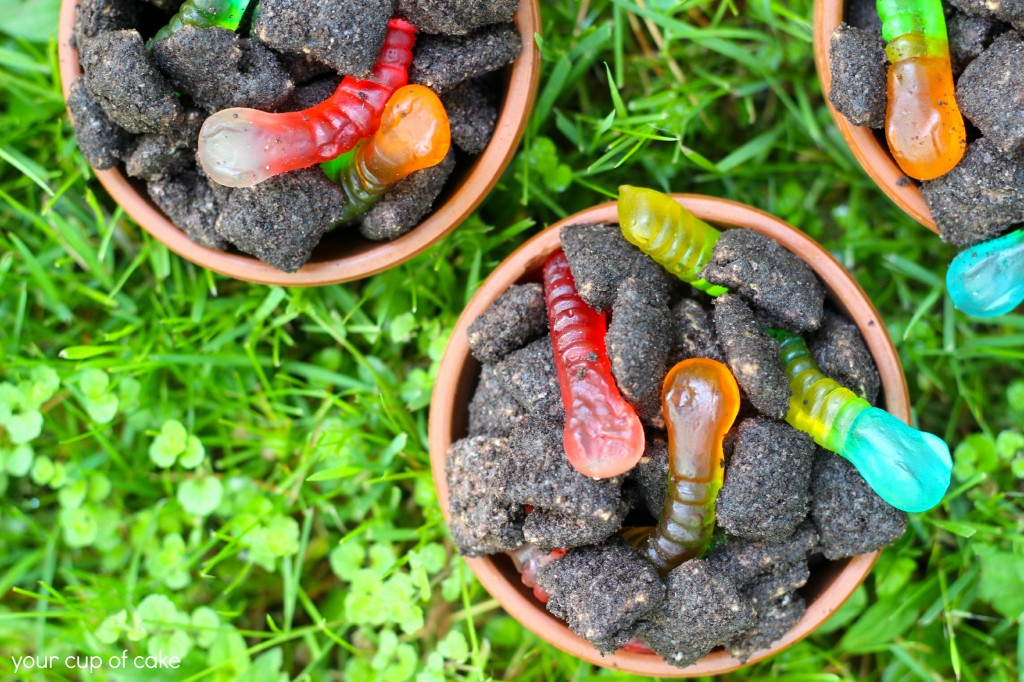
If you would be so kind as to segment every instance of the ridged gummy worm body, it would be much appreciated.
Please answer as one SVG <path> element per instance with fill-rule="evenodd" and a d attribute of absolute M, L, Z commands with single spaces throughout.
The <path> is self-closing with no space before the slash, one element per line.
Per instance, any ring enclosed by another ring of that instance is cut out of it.
<path fill-rule="evenodd" d="M 871 407 L 869 403 L 821 372 L 814 360 L 803 338 L 797 335 L 784 332 L 772 331 L 780 343 L 782 363 L 792 391 L 787 421 L 795 428 L 810 435 L 817 444 L 834 452 L 838 451 L 854 419 L 865 409 Z"/>
<path fill-rule="evenodd" d="M 559 251 L 546 262 L 543 270 L 544 288 L 556 365 L 566 416 L 564 439 L 565 450 L 570 463 L 582 474 L 595 478 L 606 478 L 622 474 L 633 468 L 643 454 L 645 439 L 641 423 L 633 407 L 624 399 L 615 382 L 607 354 L 605 338 L 607 330 L 606 317 L 589 307 L 578 294 L 569 264 L 563 252 Z"/>
<path fill-rule="evenodd" d="M 726 293 L 726 288 L 709 283 L 700 277 L 700 273 L 711 259 L 714 247 L 721 233 L 665 194 L 654 190 L 625 185 L 619 188 L 618 212 L 620 227 L 625 238 L 678 278 L 714 297 Z"/>
<path fill-rule="evenodd" d="M 347 199 L 340 223 L 347 222 L 364 213 L 377 203 L 390 188 L 413 172 L 435 166 L 448 155 L 451 139 L 449 119 L 440 98 L 429 88 L 418 85 L 409 85 L 397 90 L 386 106 L 380 127 L 374 135 L 358 145 L 351 163 L 343 170 L 337 183 L 342 187 Z"/>
<path fill-rule="evenodd" d="M 687 560 L 701 555 L 710 543 L 715 523 L 715 506 L 718 493 L 722 486 L 725 466 L 722 442 L 738 415 L 740 400 L 739 387 L 732 373 L 724 364 L 710 359 L 698 358 L 683 361 L 672 369 L 665 380 L 663 394 L 663 409 L 668 432 L 669 478 L 666 497 L 657 526 L 640 547 L 641 554 L 653 564 L 663 576 Z"/>
<path fill-rule="evenodd" d="M 164 27 L 154 36 L 153 41 L 159 40 L 176 32 L 185 26 L 191 26 L 199 28 L 221 28 L 233 31 L 237 30 L 251 0 L 185 0 L 178 11 Z"/>
<path fill-rule="evenodd" d="M 565 549 L 555 549 L 549 552 L 545 552 L 533 544 L 527 543 L 508 553 L 516 568 L 520 573 L 523 584 L 532 589 L 535 597 L 542 603 L 547 603 L 551 597 L 537 584 L 538 572 L 545 566 L 567 554 Z"/>
<path fill-rule="evenodd" d="M 886 51 L 891 65 L 888 72 L 888 106 L 886 120 L 886 135 L 891 152 L 903 171 L 912 177 L 922 180 L 934 179 L 951 171 L 963 157 L 966 147 L 966 128 L 956 100 L 944 12 L 941 0 L 877 0 L 878 13 L 882 21 L 882 34 L 887 44 Z"/>
<path fill-rule="evenodd" d="M 330 99 L 320 104 L 300 112 L 273 114 L 252 109 L 236 108 L 221 111 L 208 118 L 201 129 L 199 141 L 199 158 L 208 175 L 218 183 L 232 187 L 250 187 L 276 175 L 331 160 L 348 151 L 379 128 L 385 106 L 395 91 L 407 84 L 416 33 L 415 27 L 400 18 L 389 21 L 385 42 L 370 79 L 362 80 L 346 76 Z"/>
<path fill-rule="evenodd" d="M 817 444 L 842 456 L 852 463 L 875 492 L 890 505 L 907 512 L 923 512 L 940 503 L 949 485 L 952 465 L 948 446 L 937 436 L 914 429 L 888 413 L 874 406 L 823 374 L 814 361 L 803 338 L 789 332 L 769 330 L 780 343 L 782 362 L 793 393 L 787 420 L 793 427 L 811 435 Z"/>

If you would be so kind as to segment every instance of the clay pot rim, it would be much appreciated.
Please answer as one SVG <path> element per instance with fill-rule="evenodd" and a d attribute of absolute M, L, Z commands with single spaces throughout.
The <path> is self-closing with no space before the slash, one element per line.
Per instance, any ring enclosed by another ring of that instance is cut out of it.
<path fill-rule="evenodd" d="M 534 36 L 541 31 L 539 0 L 521 0 L 515 19 L 523 44 L 523 52 L 510 69 L 508 87 L 494 134 L 487 148 L 474 162 L 457 185 L 446 190 L 446 199 L 409 233 L 391 242 L 371 242 L 360 239 L 356 242 L 339 244 L 339 254 L 318 255 L 295 273 L 282 272 L 248 255 L 216 251 L 194 243 L 161 212 L 146 195 L 138 190 L 120 168 L 93 172 L 116 202 L 148 233 L 184 259 L 223 275 L 258 284 L 305 287 L 329 285 L 362 279 L 392 268 L 424 252 L 456 228 L 474 212 L 497 183 L 517 151 L 536 99 L 540 75 L 541 60 Z M 63 91 L 66 102 L 72 81 L 81 73 L 77 48 L 70 45 L 78 0 L 62 0 L 58 36 L 58 57 Z"/>
<path fill-rule="evenodd" d="M 886 145 L 882 143 L 871 128 L 852 125 L 844 116 L 835 110 L 829 98 L 832 83 L 830 67 L 830 42 L 833 31 L 844 20 L 845 0 L 815 0 L 813 14 L 813 45 L 817 72 L 826 104 L 838 129 L 857 161 L 885 194 L 913 219 L 933 232 L 938 233 L 938 228 L 920 190 L 920 183 L 906 175 L 899 167 Z"/>
<path fill-rule="evenodd" d="M 685 670 L 672 667 L 656 656 L 624 652 L 602 657 L 592 646 L 572 633 L 564 623 L 554 617 L 519 584 L 511 582 L 491 557 L 465 559 L 476 577 L 510 615 L 547 642 L 568 653 L 593 664 L 645 676 L 678 678 L 722 674 L 751 665 L 778 653 L 807 637 L 841 606 L 866 577 L 878 557 L 879 551 L 852 557 L 809 606 L 803 617 L 783 638 L 753 655 L 745 665 L 718 649 Z M 617 222 L 616 204 L 607 202 L 564 219 L 529 240 L 497 267 L 473 296 L 458 321 L 441 362 L 432 398 L 429 422 L 429 449 L 434 482 L 445 521 L 449 521 L 448 490 L 444 472 L 446 451 L 454 440 L 455 420 L 464 423 L 469 401 L 464 391 L 461 404 L 456 404 L 461 383 L 475 383 L 476 362 L 468 353 L 467 330 L 472 321 L 512 284 L 524 280 L 538 281 L 538 272 L 547 256 L 560 246 L 559 231 L 562 226 L 580 223 Z M 799 230 L 764 212 L 739 203 L 707 196 L 678 194 L 672 196 L 704 220 L 728 227 L 746 227 L 770 235 L 807 262 L 827 286 L 831 300 L 857 324 L 879 369 L 887 411 L 909 423 L 910 405 L 907 385 L 898 354 L 877 311 L 859 284 L 823 247 Z"/>

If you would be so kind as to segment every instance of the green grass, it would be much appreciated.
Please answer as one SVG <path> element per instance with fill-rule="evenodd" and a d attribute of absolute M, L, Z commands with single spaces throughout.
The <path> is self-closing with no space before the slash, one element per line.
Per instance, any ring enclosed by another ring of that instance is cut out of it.
<path fill-rule="evenodd" d="M 186 653 L 183 668 L 117 679 L 218 680 L 582 680 L 624 678 L 563 656 L 503 614 L 453 553 L 431 487 L 426 441 L 427 407 L 437 361 L 459 312 L 479 283 L 517 244 L 550 222 L 611 196 L 621 181 L 728 197 L 774 213 L 819 239 L 854 273 L 881 311 L 906 366 L 917 420 L 957 447 L 954 485 L 940 509 L 912 517 L 909 529 L 846 607 L 808 641 L 731 679 L 797 681 L 1023 680 L 1024 545 L 1021 541 L 1024 395 L 1024 315 L 982 324 L 953 313 L 942 280 L 953 251 L 894 207 L 856 165 L 828 116 L 813 69 L 809 1 L 747 3 L 652 0 L 544 0 L 544 69 L 540 99 L 521 154 L 477 214 L 443 243 L 410 263 L 357 285 L 291 291 L 226 280 L 185 263 L 138 229 L 105 195 L 77 150 L 59 92 L 53 29 L 58 0 L 5 0 L 0 25 L 0 382 L 0 403 L 21 403 L 18 423 L 0 436 L 0 679 L 113 679 L 109 667 L 92 675 L 63 668 L 14 676 L 12 655 L 142 655 L 149 649 Z"/>

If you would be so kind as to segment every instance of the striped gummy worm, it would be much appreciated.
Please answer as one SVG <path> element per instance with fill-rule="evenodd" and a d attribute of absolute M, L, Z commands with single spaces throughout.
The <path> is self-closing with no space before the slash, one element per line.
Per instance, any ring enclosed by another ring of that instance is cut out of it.
<path fill-rule="evenodd" d="M 200 131 L 199 158 L 208 175 L 218 183 L 231 187 L 250 187 L 276 175 L 331 160 L 354 148 L 359 141 L 373 134 L 379 127 L 385 106 L 395 91 L 408 84 L 408 69 L 412 62 L 416 35 L 416 28 L 402 19 L 391 19 L 386 38 L 371 78 L 364 80 L 346 76 L 329 100 L 303 111 L 277 114 L 242 108 L 234 108 L 221 111 L 208 118 Z"/>
<path fill-rule="evenodd" d="M 956 101 L 944 11 L 940 0 L 877 0 L 877 9 L 882 22 L 882 32 L 890 65 L 888 73 L 888 105 L 886 119 L 886 135 L 890 150 L 902 170 L 910 176 L 922 180 L 934 179 L 951 171 L 963 157 L 966 147 L 966 131 L 963 118 Z"/>
<path fill-rule="evenodd" d="M 948 446 L 936 436 L 912 429 L 884 411 L 874 407 L 820 372 L 801 337 L 782 331 L 768 330 L 781 342 L 783 362 L 793 395 L 787 420 L 794 427 L 811 435 L 818 444 L 846 458 L 854 464 L 872 488 L 890 504 L 906 511 L 924 511 L 939 503 L 948 487 L 951 473 L 951 461 Z M 692 216 L 669 196 L 652 190 L 624 186 L 620 188 L 619 219 L 624 236 L 653 259 L 688 283 L 714 296 L 724 293 L 724 288 L 711 286 L 699 276 L 708 261 L 720 233 Z"/>
<path fill-rule="evenodd" d="M 438 165 L 448 154 L 451 142 L 450 122 L 440 98 L 429 88 L 418 85 L 409 85 L 397 90 L 386 106 L 379 129 L 373 136 L 359 143 L 352 159 L 336 181 L 346 194 L 347 201 L 340 223 L 348 222 L 369 210 L 393 186 L 413 172 Z"/>
<path fill-rule="evenodd" d="M 735 421 L 740 408 L 740 391 L 733 374 L 724 364 L 711 359 L 697 358 L 682 361 L 672 369 L 665 380 L 663 394 L 663 408 L 668 433 L 669 477 L 666 497 L 657 526 L 637 549 L 653 564 L 663 576 L 684 562 L 703 554 L 711 540 L 715 523 L 715 507 L 718 493 L 723 484 L 725 463 L 722 442 Z"/>
<path fill-rule="evenodd" d="M 245 12 L 252 0 L 185 0 L 177 12 L 166 25 L 158 31 L 151 42 L 164 38 L 180 30 L 185 26 L 191 26 L 199 28 L 221 28 L 233 31 L 237 30 Z"/>
<path fill-rule="evenodd" d="M 952 465 L 948 446 L 937 436 L 913 429 L 883 410 L 875 407 L 821 372 L 802 337 L 786 331 L 768 330 L 780 342 L 782 362 L 792 393 L 787 421 L 793 427 L 810 435 L 818 445 L 842 456 L 851 462 L 880 497 L 893 506 L 908 512 L 926 511 L 940 503 L 949 485 Z"/>
<path fill-rule="evenodd" d="M 619 188 L 618 211 L 620 227 L 625 238 L 681 280 L 712 296 L 718 296 L 729 291 L 724 287 L 710 284 L 700 277 L 700 273 L 711 259 L 714 247 L 721 233 L 665 194 L 654 190 L 625 185 Z"/>

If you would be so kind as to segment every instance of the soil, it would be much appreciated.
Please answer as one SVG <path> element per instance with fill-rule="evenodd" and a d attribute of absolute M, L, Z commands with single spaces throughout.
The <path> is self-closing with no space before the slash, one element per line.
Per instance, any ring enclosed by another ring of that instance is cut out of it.
<path fill-rule="evenodd" d="M 630 473 L 631 477 L 639 487 L 646 507 L 652 519 L 658 517 L 664 504 L 668 488 L 669 460 L 667 440 L 663 437 L 648 437 L 645 443 L 645 451 L 637 465 Z"/>
<path fill-rule="evenodd" d="M 705 561 L 694 558 L 671 572 L 665 580 L 666 596 L 652 617 L 639 620 L 635 626 L 635 632 L 649 647 L 671 664 L 682 668 L 693 664 L 716 647 L 731 641 L 751 629 L 755 619 L 753 605 L 741 595 L 737 585 L 727 574 L 717 571 Z"/>
<path fill-rule="evenodd" d="M 442 101 L 452 120 L 452 143 L 467 154 L 477 155 L 483 152 L 489 142 L 497 121 L 498 112 L 491 94 L 493 90 L 486 85 L 484 79 L 472 79 L 464 82 L 445 94 Z"/>
<path fill-rule="evenodd" d="M 1016 32 L 1006 32 L 994 40 L 991 45 L 966 67 L 958 83 L 958 96 L 963 114 L 975 125 L 985 138 L 989 140 L 1004 154 L 1009 155 L 1019 150 L 1024 143 L 1024 40 Z"/>
<path fill-rule="evenodd" d="M 665 601 L 667 590 L 653 567 L 620 539 L 605 544 L 570 550 L 564 557 L 541 568 L 538 574 L 538 585 L 551 596 L 546 608 L 554 614 L 565 620 L 573 631 L 585 637 L 604 653 L 611 653 L 634 637 L 636 623 L 641 618 L 654 616 L 657 607 Z"/>
<path fill-rule="evenodd" d="M 767 334 L 751 308 L 739 295 L 725 294 L 715 301 L 714 320 L 719 341 L 724 350 L 727 364 L 734 375 L 744 395 L 757 411 L 774 419 L 783 419 L 787 413 L 792 392 L 779 360 L 780 350 L 777 342 Z"/>
<path fill-rule="evenodd" d="M 398 12 L 416 25 L 425 33 L 459 35 L 470 33 L 484 26 L 511 22 L 518 4 L 518 0 L 492 0 L 488 2 L 477 0 L 398 0 Z"/>
<path fill-rule="evenodd" d="M 513 25 L 499 25 L 485 28 L 467 36 L 447 36 L 425 35 L 418 40 L 414 61 L 410 71 L 410 82 L 432 88 L 439 94 L 444 95 L 462 83 L 499 69 L 511 62 L 519 55 L 521 48 L 521 36 Z"/>
<path fill-rule="evenodd" d="M 547 331 L 547 316 L 543 288 L 540 284 L 514 285 L 469 327 L 469 344 L 472 354 L 483 363 L 496 362 Z"/>
<path fill-rule="evenodd" d="M 957 167 L 942 177 L 921 183 L 922 193 L 943 240 L 963 249 L 999 237 L 1024 221 L 1024 0 L 950 0 L 944 2 L 957 101 L 968 125 L 968 151 Z M 885 57 L 880 22 L 872 0 L 850 0 L 846 7 L 846 21 L 833 32 L 830 49 L 832 88 L 829 97 L 837 111 L 854 124 L 876 129 L 881 144 L 886 145 L 884 137 L 888 62 Z"/>
<path fill-rule="evenodd" d="M 468 432 L 470 436 L 506 436 L 527 416 L 527 412 L 514 397 L 496 373 L 496 368 L 492 365 L 484 365 L 482 369 L 479 384 L 469 407 L 469 419 Z"/>
<path fill-rule="evenodd" d="M 876 404 L 881 387 L 881 379 L 873 360 L 857 327 L 839 314 L 829 311 L 826 315 L 822 327 L 809 338 L 809 346 L 813 357 L 824 374 L 847 387 L 872 404 Z"/>
<path fill-rule="evenodd" d="M 699 301 L 689 298 L 683 298 L 672 310 L 672 320 L 674 332 L 674 364 L 689 358 L 707 358 L 724 362 L 724 354 L 720 348 L 708 310 Z"/>
<path fill-rule="evenodd" d="M 328 180 L 319 169 L 304 169 L 271 178 L 248 191 L 234 191 L 217 221 L 217 232 L 240 249 L 283 271 L 295 271 L 309 259 L 328 226 L 335 224 L 341 217 L 346 199 L 343 191 Z"/>
<path fill-rule="evenodd" d="M 194 241 L 214 249 L 238 249 L 282 270 L 294 271 L 306 263 L 325 234 L 337 229 L 339 193 L 310 178 L 313 173 L 325 177 L 319 167 L 290 173 L 249 189 L 228 189 L 211 182 L 196 161 L 197 129 L 210 114 L 236 106 L 275 112 L 301 111 L 330 98 L 343 75 L 368 76 L 380 50 L 395 2 L 387 0 L 264 0 L 249 9 L 238 32 L 215 28 L 187 27 L 158 41 L 146 44 L 171 17 L 176 3 L 161 0 L 147 4 L 132 0 L 81 0 L 73 40 L 79 49 L 83 75 L 73 84 L 68 103 L 84 157 L 99 171 L 123 165 L 127 173 L 141 182 L 160 209 Z M 410 81 L 431 86 L 443 97 L 452 127 L 453 149 L 440 165 L 413 174 L 393 187 L 371 210 L 355 220 L 339 239 L 395 240 L 424 221 L 459 167 L 468 168 L 487 147 L 496 128 L 499 103 L 492 94 L 501 90 L 498 72 L 519 57 L 521 39 L 512 21 L 519 0 L 492 3 L 407 0 L 398 3 L 398 16 L 404 16 L 420 29 Z M 296 186 L 309 190 L 319 187 L 322 196 L 301 192 L 299 197 L 285 196 L 286 189 Z M 294 220 L 299 208 L 310 210 L 304 221 Z"/>
<path fill-rule="evenodd" d="M 523 528 L 524 540 L 546 552 L 556 549 L 582 547 L 601 544 L 619 531 L 635 503 L 636 490 L 624 487 L 619 502 L 612 515 L 605 519 L 590 516 L 582 517 L 546 509 L 536 509 L 527 514 Z"/>
<path fill-rule="evenodd" d="M 660 421 L 662 384 L 664 378 L 670 368 L 668 364 L 672 348 L 672 319 L 667 305 L 662 301 L 650 299 L 644 285 L 637 279 L 629 278 L 620 285 L 613 309 L 617 312 L 607 330 L 606 341 L 608 354 L 618 386 L 623 395 L 635 408 L 641 419 L 647 423 Z"/>
<path fill-rule="evenodd" d="M 810 503 L 810 480 L 816 448 L 811 437 L 784 423 L 760 417 L 745 419 L 738 426 L 730 443 L 727 465 L 728 479 L 718 494 L 716 521 L 724 531 L 733 536 L 755 541 L 778 542 L 791 535 L 807 516 Z"/>
<path fill-rule="evenodd" d="M 523 508 L 494 493 L 500 482 L 497 478 L 500 463 L 508 457 L 508 440 L 503 438 L 476 437 L 462 440 L 449 450 L 446 465 L 452 513 L 450 528 L 452 535 L 464 556 L 474 557 L 514 549 L 523 544 L 522 526 Z"/>
<path fill-rule="evenodd" d="M 922 184 L 922 193 L 931 210 L 943 240 L 965 249 L 1011 231 L 1016 224 L 1024 223 L 1024 148 L 1018 148 L 1008 155 L 998 150 L 990 140 L 982 138 L 969 144 L 963 160 L 949 173 L 935 180 Z"/>
<path fill-rule="evenodd" d="M 307 54 L 342 74 L 358 77 L 369 76 L 385 39 L 386 30 L 393 8 L 391 0 L 314 0 L 261 0 L 253 27 L 255 37 L 278 52 L 296 54 Z"/>
<path fill-rule="evenodd" d="M 886 86 L 888 61 L 885 52 L 885 44 L 879 29 L 862 29 L 842 23 L 832 34 L 830 45 L 830 57 L 832 64 L 833 86 L 829 94 L 833 106 L 842 113 L 855 125 L 880 129 L 884 128 L 887 104 Z"/>
<path fill-rule="evenodd" d="M 890 543 L 902 536 L 906 529 L 906 515 L 888 505 L 874 493 L 852 465 L 842 458 L 819 448 L 815 463 L 811 485 L 813 492 L 811 516 L 819 535 L 819 541 L 822 552 L 827 559 L 837 559 L 861 553 Z"/>
<path fill-rule="evenodd" d="M 600 312 L 610 309 L 616 298 L 620 285 L 628 278 L 633 278 L 642 283 L 649 296 L 667 300 L 673 288 L 679 288 L 679 282 L 636 247 L 625 240 L 617 226 L 588 224 L 573 226 L 562 231 L 562 247 L 570 263 L 572 272 L 579 295 L 590 307 Z"/>
<path fill-rule="evenodd" d="M 443 161 L 436 166 L 413 173 L 397 184 L 388 193 L 359 220 L 359 232 L 365 238 L 371 241 L 388 241 L 396 239 L 416 227 L 429 213 L 455 170 L 458 156 L 453 148 Z"/>
<path fill-rule="evenodd" d="M 565 414 L 554 359 L 552 341 L 549 335 L 544 336 L 513 352 L 495 366 L 495 375 L 505 391 L 525 412 L 554 419 L 564 420 Z"/>
<path fill-rule="evenodd" d="M 235 107 L 254 108 L 269 111 L 277 109 L 291 97 L 295 89 L 291 76 L 273 51 L 258 40 L 242 38 L 235 32 L 217 28 L 205 29 L 186 26 L 170 36 L 153 44 L 151 54 L 157 66 L 168 78 L 178 91 L 190 97 L 196 106 L 206 111 L 215 111 Z"/>
<path fill-rule="evenodd" d="M 718 241 L 711 260 L 700 275 L 710 283 L 723 286 L 751 302 L 757 309 L 759 318 L 768 325 L 799 333 L 814 331 L 820 326 L 823 316 L 825 297 L 825 288 L 807 264 L 772 239 L 753 230 L 745 229 L 726 230 Z"/>
<path fill-rule="evenodd" d="M 783 422 L 791 395 L 775 341 L 763 331 L 769 320 L 785 322 L 790 328 L 815 328 L 807 337 L 817 359 L 838 382 L 875 400 L 879 391 L 878 371 L 855 325 L 826 304 L 824 287 L 807 265 L 771 239 L 753 238 L 743 230 L 725 230 L 712 257 L 722 277 L 746 275 L 746 285 L 715 300 L 712 315 L 708 296 L 682 285 L 624 239 L 617 225 L 578 225 L 562 228 L 562 243 L 579 291 L 609 314 L 608 353 L 618 388 L 646 422 L 646 451 L 635 468 L 622 477 L 595 481 L 571 467 L 564 451 L 564 413 L 540 284 L 515 285 L 470 326 L 470 348 L 483 367 L 470 407 L 469 435 L 451 447 L 448 468 L 453 536 L 461 552 L 469 557 L 510 551 L 506 546 L 518 538 L 543 550 L 564 549 L 568 552 L 539 571 L 538 584 L 552 597 L 546 608 L 599 650 L 609 654 L 637 635 L 669 662 L 684 668 L 720 645 L 742 661 L 782 636 L 803 614 L 811 563 L 841 559 L 880 548 L 902 535 L 906 517 L 876 496 L 852 466 L 815 446 L 811 438 Z M 651 404 L 673 363 L 688 357 L 725 358 L 742 387 L 741 415 L 727 437 L 725 481 L 717 502 L 717 532 L 707 557 L 687 561 L 663 578 L 619 536 L 624 529 L 655 526 L 667 496 L 669 460 L 663 422 Z M 483 468 L 473 470 L 464 464 L 471 455 Z"/>

